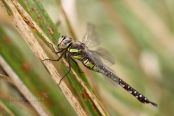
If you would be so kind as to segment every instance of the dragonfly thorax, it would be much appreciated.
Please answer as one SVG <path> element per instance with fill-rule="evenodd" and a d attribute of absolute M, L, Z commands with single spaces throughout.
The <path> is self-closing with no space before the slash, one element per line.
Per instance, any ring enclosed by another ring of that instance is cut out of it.
<path fill-rule="evenodd" d="M 72 38 L 65 36 L 61 36 L 58 42 L 58 48 L 62 49 L 63 48 L 67 48 L 71 43 L 72 45 Z"/>

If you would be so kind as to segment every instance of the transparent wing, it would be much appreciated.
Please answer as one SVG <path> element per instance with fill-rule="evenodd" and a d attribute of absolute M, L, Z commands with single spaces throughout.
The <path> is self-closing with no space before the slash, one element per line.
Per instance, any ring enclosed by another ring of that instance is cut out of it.
<path fill-rule="evenodd" d="M 87 23 L 86 33 L 85 34 L 82 39 L 82 43 L 86 43 L 84 44 L 89 48 L 95 47 L 99 45 L 100 44 L 100 40 L 97 33 L 95 29 L 95 26 L 93 24 L 89 23 Z"/>
<path fill-rule="evenodd" d="M 94 53 L 92 54 L 99 58 L 100 56 L 100 59 L 104 59 L 103 60 L 108 62 L 110 64 L 114 64 L 115 62 L 114 58 L 113 57 L 108 51 L 103 48 L 99 48 L 95 51 L 90 50 L 90 52 Z"/>
<path fill-rule="evenodd" d="M 82 43 L 84 43 L 90 50 L 90 51 L 92 54 L 93 55 L 99 59 L 99 57 L 101 61 L 101 59 L 103 60 L 108 62 L 106 63 L 112 64 L 116 63 L 115 62 L 114 58 L 112 56 L 108 51 L 103 48 L 98 48 L 98 47 L 100 43 L 100 39 L 95 29 L 95 26 L 93 24 L 89 23 L 87 23 L 87 27 L 86 31 L 87 30 L 83 38 L 82 39 Z M 95 50 L 91 50 L 93 49 L 95 48 Z"/>

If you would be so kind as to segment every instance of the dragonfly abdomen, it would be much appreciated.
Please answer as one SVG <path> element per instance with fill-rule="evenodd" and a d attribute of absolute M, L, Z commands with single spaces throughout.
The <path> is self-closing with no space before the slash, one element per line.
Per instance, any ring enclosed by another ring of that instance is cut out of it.
<path fill-rule="evenodd" d="M 139 100 L 140 102 L 145 103 L 149 103 L 153 105 L 153 106 L 157 106 L 157 104 L 153 102 L 152 102 L 143 95 L 137 91 L 128 84 L 122 80 L 120 78 L 119 81 L 119 85 L 121 86 L 127 91 Z"/>
<path fill-rule="evenodd" d="M 118 76 L 113 73 L 107 68 L 103 66 L 104 67 L 99 68 L 102 70 L 99 72 L 103 74 L 112 80 L 113 81 L 117 83 L 118 84 L 128 92 L 138 99 L 141 103 L 149 103 L 153 105 L 153 106 L 157 106 L 157 104 L 153 102 L 152 102 L 143 95 L 137 91 L 124 81 L 118 77 Z"/>
<path fill-rule="evenodd" d="M 89 69 L 94 71 L 99 72 L 99 69 L 93 62 L 89 61 L 91 60 L 85 57 L 82 59 L 82 63 L 83 63 L 85 67 L 89 68 Z"/>

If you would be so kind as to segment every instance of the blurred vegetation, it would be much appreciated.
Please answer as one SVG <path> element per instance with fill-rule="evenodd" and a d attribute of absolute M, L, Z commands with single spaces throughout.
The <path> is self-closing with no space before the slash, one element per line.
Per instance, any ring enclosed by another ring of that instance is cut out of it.
<path fill-rule="evenodd" d="M 20 27 L 15 23 L 14 18 L 18 14 L 13 14 L 12 8 L 10 3 L 19 3 L 33 20 L 32 24 L 24 15 L 23 19 L 27 25 L 31 28 L 31 32 L 49 56 L 55 58 L 55 57 L 48 48 L 46 38 L 33 26 L 35 22 L 43 32 L 55 45 L 61 35 L 66 35 L 71 37 L 75 40 L 81 40 L 86 30 L 86 24 L 89 22 L 95 25 L 98 33 L 101 39 L 101 46 L 111 52 L 116 62 L 114 65 L 110 66 L 120 78 L 124 80 L 148 98 L 158 104 L 157 108 L 147 104 L 141 104 L 133 97 L 121 88 L 112 84 L 101 75 L 88 70 L 79 63 L 79 66 L 73 63 L 73 70 L 78 74 L 70 73 L 64 80 L 71 91 L 76 98 L 87 115 L 119 115 L 123 116 L 132 115 L 148 115 L 170 116 L 174 115 L 174 102 L 173 98 L 174 82 L 174 45 L 174 15 L 174 1 L 170 0 L 89 0 L 49 0 L 51 1 L 44 0 L 40 1 L 36 0 L 1 0 L 0 5 L 0 56 L 11 68 L 16 74 L 22 83 L 36 99 L 38 101 L 29 101 L 27 97 L 16 84 L 15 80 L 1 63 L 0 70 L 0 115 L 45 115 L 38 110 L 41 109 L 48 115 L 79 115 L 70 101 L 67 100 L 66 94 L 63 94 L 61 86 L 56 85 L 57 83 L 52 79 L 49 71 L 36 55 L 29 47 L 24 40 L 25 36 L 18 32 Z M 67 72 L 67 67 L 63 62 L 59 63 L 53 62 L 58 72 L 62 75 Z M 36 102 L 40 104 L 36 108 L 32 105 Z M 82 81 L 81 83 L 77 78 L 78 76 Z M 22 16 L 22 11 L 18 13 Z M 90 97 L 95 95 L 96 98 Z"/>

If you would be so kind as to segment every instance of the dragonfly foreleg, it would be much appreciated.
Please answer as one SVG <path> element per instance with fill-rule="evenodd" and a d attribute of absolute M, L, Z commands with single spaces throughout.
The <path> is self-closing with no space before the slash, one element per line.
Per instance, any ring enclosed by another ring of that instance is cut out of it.
<path fill-rule="evenodd" d="M 67 56 L 65 55 L 66 58 L 68 62 L 68 70 L 62 78 L 60 79 L 59 84 L 60 86 L 61 81 L 69 74 L 71 70 L 71 66 L 70 59 L 72 59 L 68 54 Z"/>
<path fill-rule="evenodd" d="M 68 48 L 62 49 L 59 51 L 57 51 L 54 47 L 52 43 L 48 43 L 51 45 L 52 52 L 56 53 L 60 53 L 67 49 Z"/>
<path fill-rule="evenodd" d="M 47 60 L 54 61 L 58 61 L 65 55 L 66 51 L 64 51 L 60 56 L 59 58 L 55 59 L 48 59 L 50 58 L 46 59 L 41 60 L 43 61 Z"/>

